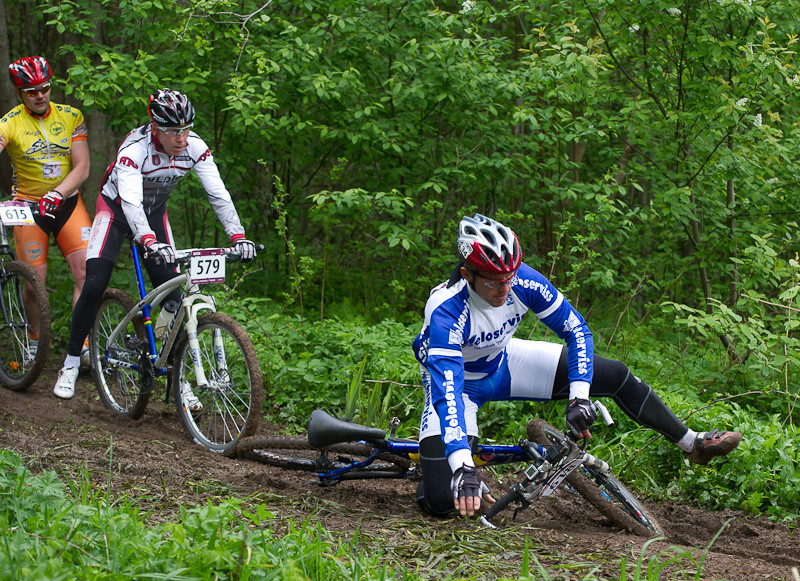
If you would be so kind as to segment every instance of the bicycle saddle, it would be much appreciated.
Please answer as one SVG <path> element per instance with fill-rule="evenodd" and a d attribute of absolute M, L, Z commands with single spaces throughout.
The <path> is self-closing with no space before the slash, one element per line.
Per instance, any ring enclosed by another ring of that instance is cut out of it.
<path fill-rule="evenodd" d="M 308 443 L 315 448 L 323 448 L 338 443 L 362 440 L 370 442 L 379 442 L 385 440 L 386 431 L 376 428 L 372 428 L 339 419 L 320 409 L 316 409 L 312 412 L 308 428 Z"/>

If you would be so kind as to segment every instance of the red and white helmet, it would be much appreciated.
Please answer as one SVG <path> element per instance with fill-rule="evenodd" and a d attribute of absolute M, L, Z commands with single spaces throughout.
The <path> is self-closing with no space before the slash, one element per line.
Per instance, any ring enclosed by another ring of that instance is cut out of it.
<path fill-rule="evenodd" d="M 516 236 L 512 230 L 498 222 L 477 213 L 474 217 L 464 217 L 459 224 L 458 250 L 467 267 L 480 272 L 503 275 L 512 273 L 518 269 L 522 260 L 522 253 Z"/>
<path fill-rule="evenodd" d="M 45 82 L 51 79 L 52 73 L 50 66 L 44 58 L 39 56 L 20 58 L 9 65 L 9 75 L 11 80 L 15 87 L 20 88 L 29 86 Z"/>

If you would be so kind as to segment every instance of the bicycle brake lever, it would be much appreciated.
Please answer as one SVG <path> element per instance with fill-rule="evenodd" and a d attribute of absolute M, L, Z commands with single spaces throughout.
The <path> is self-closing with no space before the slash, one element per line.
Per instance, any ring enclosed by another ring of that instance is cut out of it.
<path fill-rule="evenodd" d="M 596 411 L 600 414 L 604 421 L 607 426 L 613 425 L 614 421 L 605 405 L 599 401 L 594 401 L 593 404 Z"/>

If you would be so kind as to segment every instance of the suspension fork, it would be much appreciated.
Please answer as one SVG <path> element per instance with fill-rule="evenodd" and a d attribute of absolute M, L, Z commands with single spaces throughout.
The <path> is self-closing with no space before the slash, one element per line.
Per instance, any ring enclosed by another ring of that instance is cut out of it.
<path fill-rule="evenodd" d="M 186 309 L 187 317 L 185 324 L 185 328 L 188 338 L 189 350 L 195 372 L 198 387 L 207 387 L 209 383 L 204 369 L 197 332 L 198 324 L 198 313 L 203 310 L 215 311 L 214 298 L 206 295 L 190 294 L 182 299 L 183 304 L 182 308 Z M 216 362 L 219 369 L 219 354 L 222 350 L 221 335 L 219 330 L 215 330 L 213 342 Z"/>

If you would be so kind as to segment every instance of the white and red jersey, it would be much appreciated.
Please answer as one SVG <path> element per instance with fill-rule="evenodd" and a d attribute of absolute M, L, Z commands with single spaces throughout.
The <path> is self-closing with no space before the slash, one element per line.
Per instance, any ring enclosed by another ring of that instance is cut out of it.
<path fill-rule="evenodd" d="M 209 202 L 229 237 L 245 233 L 229 193 L 222 180 L 209 148 L 197 134 L 190 132 L 185 150 L 179 156 L 169 157 L 154 141 L 150 123 L 130 132 L 120 146 L 115 160 L 106 171 L 101 188 L 101 193 L 111 200 L 120 204 L 136 241 L 141 242 L 143 235 L 155 235 L 148 222 L 147 216 L 163 209 L 171 192 L 183 176 L 194 170 L 207 194 Z"/>

